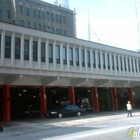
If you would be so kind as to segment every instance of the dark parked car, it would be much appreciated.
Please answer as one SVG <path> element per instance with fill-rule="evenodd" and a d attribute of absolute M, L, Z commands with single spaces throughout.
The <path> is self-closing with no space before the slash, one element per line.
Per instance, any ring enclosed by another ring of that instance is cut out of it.
<path fill-rule="evenodd" d="M 57 117 L 62 118 L 64 116 L 71 116 L 75 115 L 80 116 L 85 112 L 85 109 L 83 109 L 75 105 L 65 105 L 67 106 L 62 106 L 58 109 L 47 111 L 46 114 L 47 117 Z"/>

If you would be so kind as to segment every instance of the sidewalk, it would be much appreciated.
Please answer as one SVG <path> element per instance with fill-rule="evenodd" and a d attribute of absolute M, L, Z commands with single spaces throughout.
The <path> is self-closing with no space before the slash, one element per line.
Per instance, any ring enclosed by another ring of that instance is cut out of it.
<path fill-rule="evenodd" d="M 2 125 L 4 129 L 4 131 L 2 132 L 0 132 L 0 139 L 5 137 L 6 136 L 20 135 L 22 134 L 31 133 L 39 131 L 42 131 L 50 129 L 55 129 L 59 127 L 68 127 L 80 125 L 88 123 L 102 122 L 103 121 L 112 120 L 116 119 L 127 118 L 127 111 L 111 111 L 113 112 L 108 112 L 92 113 L 88 113 L 82 116 L 78 117 L 77 116 L 75 117 L 57 118 L 45 118 L 33 119 L 33 118 L 25 120 L 17 121 L 6 122 L 1 122 L 0 125 Z M 133 110 L 133 117 L 139 117 L 140 115 L 140 109 L 138 110 Z"/>

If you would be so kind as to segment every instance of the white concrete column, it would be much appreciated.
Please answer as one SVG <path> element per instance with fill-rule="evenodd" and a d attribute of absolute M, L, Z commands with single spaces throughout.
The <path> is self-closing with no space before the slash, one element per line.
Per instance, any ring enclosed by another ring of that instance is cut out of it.
<path fill-rule="evenodd" d="M 22 34 L 20 44 L 21 48 L 20 50 L 20 54 L 21 58 L 20 56 L 21 64 L 22 68 L 24 65 L 24 34 Z"/>
<path fill-rule="evenodd" d="M 45 43 L 45 54 L 46 64 L 47 70 L 49 66 L 49 40 L 47 39 Z"/>
<path fill-rule="evenodd" d="M 137 68 L 137 73 L 139 73 L 139 67 L 138 62 L 138 58 L 136 58 L 136 62 Z"/>
<path fill-rule="evenodd" d="M 107 52 L 105 52 L 105 67 L 106 73 L 108 71 L 107 58 Z"/>
<path fill-rule="evenodd" d="M 98 53 L 97 55 L 97 50 L 95 50 L 95 61 L 96 67 L 95 67 L 98 73 L 98 60 L 97 62 L 98 59 L 98 55 L 97 57 Z"/>
<path fill-rule="evenodd" d="M 38 41 L 37 46 L 38 44 L 37 48 L 38 58 L 38 65 L 40 69 L 41 67 L 41 38 L 39 38 Z"/>
<path fill-rule="evenodd" d="M 13 31 L 11 41 L 11 61 L 13 67 L 15 64 L 15 33 Z"/>
<path fill-rule="evenodd" d="M 118 53 L 118 63 L 119 73 L 121 73 L 121 66 L 120 59 L 120 55 Z"/>
<path fill-rule="evenodd" d="M 30 66 L 32 69 L 33 65 L 33 36 L 31 36 L 29 42 L 29 56 Z"/>
<path fill-rule="evenodd" d="M 69 42 L 67 45 L 67 64 L 68 70 L 70 68 L 70 64 L 69 55 Z"/>
<path fill-rule="evenodd" d="M 75 44 L 73 47 L 73 64 L 75 71 L 76 69 L 76 65 L 75 52 Z"/>
<path fill-rule="evenodd" d="M 93 59 L 92 48 L 90 48 L 90 62 L 91 70 L 93 73 Z"/>
<path fill-rule="evenodd" d="M 53 65 L 55 69 L 56 67 L 56 41 L 54 41 L 53 44 Z"/>
<path fill-rule="evenodd" d="M 5 63 L 5 31 L 6 30 L 2 31 L 1 36 L 1 64 L 4 65 Z"/>
<path fill-rule="evenodd" d="M 63 71 L 63 42 L 61 42 L 60 47 L 60 62 L 61 68 Z"/>

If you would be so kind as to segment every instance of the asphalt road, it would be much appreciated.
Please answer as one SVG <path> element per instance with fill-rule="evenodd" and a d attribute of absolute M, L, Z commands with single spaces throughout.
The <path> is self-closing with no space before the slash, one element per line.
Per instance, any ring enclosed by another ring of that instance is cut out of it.
<path fill-rule="evenodd" d="M 138 132 L 140 129 L 140 117 L 138 116 L 134 117 L 131 117 L 114 120 L 110 120 L 101 122 L 91 122 L 93 123 L 88 122 L 84 124 L 80 125 L 70 126 L 61 126 L 54 128 L 46 130 L 34 132 L 32 133 L 21 134 L 10 136 L 6 136 L 2 138 L 0 138 L 0 140 L 87 140 L 85 139 L 92 140 L 129 140 L 130 138 L 131 133 L 129 129 L 133 127 L 134 129 L 135 135 L 137 132 L 138 135 L 132 138 L 135 140 L 140 140 L 140 133 L 140 132 Z"/>

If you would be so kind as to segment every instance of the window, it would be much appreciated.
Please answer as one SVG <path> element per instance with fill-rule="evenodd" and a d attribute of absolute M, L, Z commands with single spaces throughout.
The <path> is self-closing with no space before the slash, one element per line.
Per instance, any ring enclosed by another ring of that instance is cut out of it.
<path fill-rule="evenodd" d="M 26 8 L 26 15 L 29 16 L 29 8 Z"/>
<path fill-rule="evenodd" d="M 90 51 L 87 51 L 87 66 L 90 67 Z"/>
<path fill-rule="evenodd" d="M 103 69 L 105 69 L 105 54 L 103 52 L 102 56 L 103 64 Z"/>
<path fill-rule="evenodd" d="M 60 35 L 62 35 L 62 29 L 60 29 Z"/>
<path fill-rule="evenodd" d="M 133 59 L 131 59 L 131 60 L 132 72 L 134 72 L 134 68 Z"/>
<path fill-rule="evenodd" d="M 45 62 L 45 43 L 41 43 L 41 62 Z"/>
<path fill-rule="evenodd" d="M 122 57 L 120 57 L 120 61 L 121 71 L 123 71 L 123 66 L 122 61 Z"/>
<path fill-rule="evenodd" d="M 110 56 L 111 55 L 107 54 L 107 61 L 108 69 L 110 69 Z"/>
<path fill-rule="evenodd" d="M 49 44 L 49 63 L 53 63 L 53 45 L 51 44 Z"/>
<path fill-rule="evenodd" d="M 82 65 L 84 68 L 85 64 L 85 54 L 84 50 L 81 50 L 81 55 Z"/>
<path fill-rule="evenodd" d="M 54 33 L 54 29 L 53 26 L 51 31 L 53 32 L 51 33 Z"/>
<path fill-rule="evenodd" d="M 19 8 L 20 10 L 20 14 L 23 14 L 23 6 L 21 6 Z"/>
<path fill-rule="evenodd" d="M 76 48 L 75 53 L 76 65 L 77 66 L 79 66 L 79 50 L 77 49 Z"/>
<path fill-rule="evenodd" d="M 57 45 L 56 48 L 56 63 L 59 64 L 60 64 L 60 46 Z"/>
<path fill-rule="evenodd" d="M 73 65 L 73 48 L 69 48 L 69 55 L 70 65 Z"/>
<path fill-rule="evenodd" d="M 51 21 L 54 22 L 54 13 L 51 13 Z"/>
<path fill-rule="evenodd" d="M 46 18 L 49 22 L 50 20 L 50 14 L 47 10 L 46 14 Z"/>
<path fill-rule="evenodd" d="M 128 57 L 128 67 L 130 73 L 130 62 Z"/>
<path fill-rule="evenodd" d="M 119 70 L 118 58 L 118 56 L 116 56 L 116 69 Z"/>
<path fill-rule="evenodd" d="M 33 61 L 37 61 L 38 56 L 37 55 L 37 43 L 38 45 L 37 41 L 33 41 Z"/>
<path fill-rule="evenodd" d="M 1 56 L 1 34 L 0 36 L 0 58 Z"/>
<path fill-rule="evenodd" d="M 9 20 L 11 15 L 9 14 L 11 13 L 10 10 L 7 10 L 7 17 Z"/>
<path fill-rule="evenodd" d="M 115 69 L 114 62 L 114 55 L 112 55 L 112 69 L 114 70 Z"/>
<path fill-rule="evenodd" d="M 43 24 L 42 30 L 45 31 L 46 30 L 46 26 L 44 25 Z"/>
<path fill-rule="evenodd" d="M 2 10 L 0 10 L 0 21 L 2 21 Z"/>
<path fill-rule="evenodd" d="M 66 35 L 66 30 L 64 30 L 64 35 Z"/>
<path fill-rule="evenodd" d="M 55 14 L 55 22 L 58 23 L 58 14 Z"/>
<path fill-rule="evenodd" d="M 34 27 L 36 30 L 36 23 L 34 23 Z"/>
<path fill-rule="evenodd" d="M 63 16 L 63 23 L 65 24 L 66 23 L 65 20 L 65 16 Z"/>
<path fill-rule="evenodd" d="M 20 20 L 20 25 L 23 26 L 24 26 L 24 21 L 22 20 Z"/>
<path fill-rule="evenodd" d="M 59 15 L 59 22 L 61 25 L 61 15 Z"/>
<path fill-rule="evenodd" d="M 38 29 L 41 30 L 41 26 L 42 25 L 38 24 Z"/>
<path fill-rule="evenodd" d="M 101 68 L 101 64 L 100 57 L 100 53 L 98 53 L 98 68 Z"/>
<path fill-rule="evenodd" d="M 56 32 L 58 35 L 59 33 L 59 29 L 57 27 Z"/>
<path fill-rule="evenodd" d="M 140 73 L 140 60 L 138 60 L 139 71 Z"/>
<path fill-rule="evenodd" d="M 29 40 L 24 40 L 24 60 L 29 60 Z"/>
<path fill-rule="evenodd" d="M 124 63 L 125 71 L 127 71 L 126 64 L 126 58 L 124 58 Z"/>
<path fill-rule="evenodd" d="M 37 16 L 39 20 L 40 18 L 40 11 L 37 11 Z"/>
<path fill-rule="evenodd" d="M 31 22 L 27 21 L 27 27 L 30 27 L 30 23 Z"/>
<path fill-rule="evenodd" d="M 42 19 L 45 19 L 45 14 L 46 13 L 42 12 Z"/>
<path fill-rule="evenodd" d="M 33 16 L 36 17 L 36 12 L 37 11 L 33 10 Z"/>
<path fill-rule="evenodd" d="M 136 71 L 137 73 L 137 60 L 135 58 L 135 63 Z"/>
<path fill-rule="evenodd" d="M 20 38 L 15 38 L 15 59 L 20 59 Z"/>
<path fill-rule="evenodd" d="M 63 64 L 67 64 L 67 49 L 64 45 L 63 48 Z"/>
<path fill-rule="evenodd" d="M 11 37 L 7 36 L 5 36 L 5 58 L 11 58 Z"/>
<path fill-rule="evenodd" d="M 95 56 L 95 52 L 92 52 L 93 65 L 94 68 L 96 68 L 96 61 Z"/>

